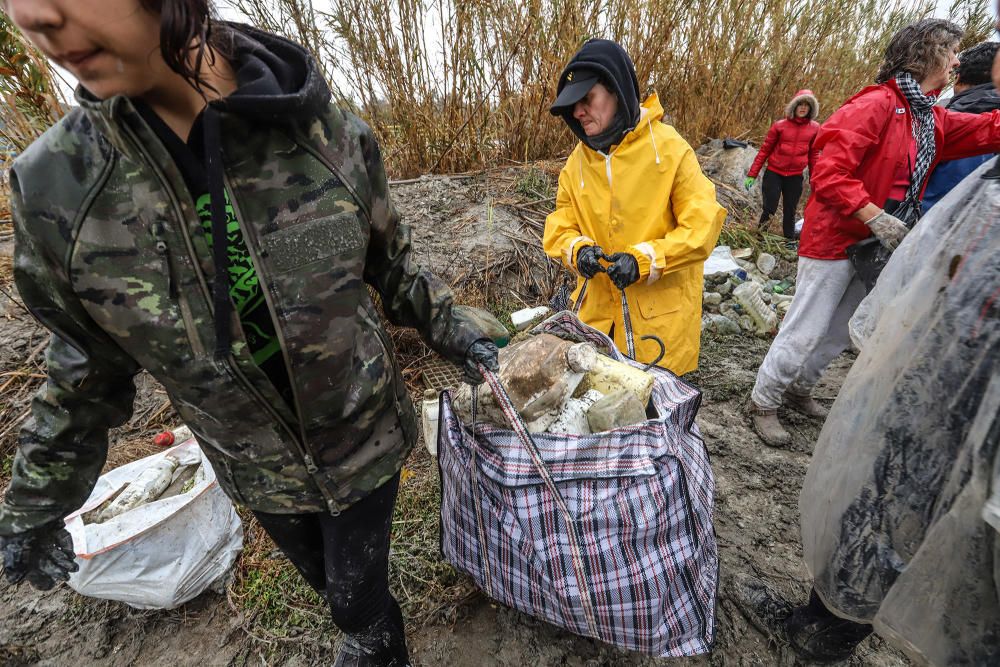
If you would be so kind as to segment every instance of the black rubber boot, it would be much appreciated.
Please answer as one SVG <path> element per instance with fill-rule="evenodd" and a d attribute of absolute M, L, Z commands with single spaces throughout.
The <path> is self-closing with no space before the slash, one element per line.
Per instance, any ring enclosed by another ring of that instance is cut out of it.
<path fill-rule="evenodd" d="M 858 623 L 841 618 L 829 611 L 813 589 L 809 604 L 796 608 L 785 624 L 790 645 L 797 654 L 812 661 L 824 663 L 845 661 L 850 658 L 858 645 L 872 633 L 871 625 Z"/>
<path fill-rule="evenodd" d="M 857 646 L 873 632 L 870 625 L 857 623 L 840 618 L 827 609 L 814 591 L 811 592 L 809 605 L 794 607 L 779 594 L 758 579 L 747 575 L 737 575 L 732 581 L 730 595 L 748 621 L 764 634 L 783 645 L 787 645 L 802 659 L 816 663 L 825 664 L 841 662 L 850 658 Z"/>
<path fill-rule="evenodd" d="M 344 636 L 334 663 L 333 667 L 358 667 L 369 664 L 369 654 L 350 636 Z"/>
<path fill-rule="evenodd" d="M 409 667 L 408 658 L 404 655 L 393 655 L 393 651 L 384 649 L 377 651 L 363 647 L 355 637 L 345 635 L 334 663 L 333 667 Z"/>
<path fill-rule="evenodd" d="M 333 667 L 409 667 L 410 663 L 406 643 L 403 616 L 394 599 L 390 608 L 373 626 L 364 631 L 345 635 Z"/>

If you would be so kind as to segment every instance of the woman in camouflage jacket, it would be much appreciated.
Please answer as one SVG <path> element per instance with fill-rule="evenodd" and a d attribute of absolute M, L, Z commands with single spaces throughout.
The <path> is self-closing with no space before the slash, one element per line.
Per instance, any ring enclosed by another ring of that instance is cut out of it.
<path fill-rule="evenodd" d="M 75 568 L 62 518 L 85 502 L 105 462 L 109 430 L 131 415 L 135 373 L 144 368 L 163 385 L 179 415 L 194 433 L 229 496 L 250 508 L 307 580 L 329 599 L 335 621 L 347 635 L 337 665 L 405 665 L 408 661 L 399 608 L 387 590 L 388 535 L 401 465 L 417 438 L 414 411 L 367 287 L 374 287 L 391 322 L 416 327 L 434 349 L 475 376 L 478 363 L 496 370 L 496 348 L 438 278 L 413 263 L 410 236 L 391 203 L 378 145 L 363 121 L 331 105 L 329 90 L 312 58 L 300 46 L 249 27 L 211 22 L 209 0 L 0 0 L 10 17 L 40 50 L 79 78 L 76 108 L 19 156 L 11 173 L 16 234 L 15 280 L 25 303 L 52 335 L 47 356 L 49 376 L 21 433 L 12 479 L 0 509 L 0 542 L 7 578 L 47 589 Z"/>

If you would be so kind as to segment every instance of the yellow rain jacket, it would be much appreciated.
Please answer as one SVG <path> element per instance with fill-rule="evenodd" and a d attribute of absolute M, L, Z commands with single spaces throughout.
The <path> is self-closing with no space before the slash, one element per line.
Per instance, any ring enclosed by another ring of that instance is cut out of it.
<path fill-rule="evenodd" d="M 717 242 L 727 211 L 717 203 L 714 184 L 703 174 L 693 150 L 673 127 L 660 122 L 664 112 L 655 93 L 642 103 L 640 121 L 607 156 L 579 142 L 560 173 L 555 211 L 547 217 L 543 242 L 545 252 L 575 271 L 578 250 L 596 243 L 608 255 L 625 250 L 637 258 L 641 279 L 626 289 L 635 337 L 637 361 L 652 362 L 660 351 L 656 342 L 639 340 L 642 335 L 652 334 L 662 339 L 667 351 L 659 365 L 679 375 L 697 369 L 700 342 L 704 262 Z M 600 272 L 590 282 L 580 313 L 581 321 L 608 333 L 614 323 L 615 344 L 622 350 L 627 350 L 619 290 Z M 580 276 L 572 298 L 577 299 L 584 279 Z"/>

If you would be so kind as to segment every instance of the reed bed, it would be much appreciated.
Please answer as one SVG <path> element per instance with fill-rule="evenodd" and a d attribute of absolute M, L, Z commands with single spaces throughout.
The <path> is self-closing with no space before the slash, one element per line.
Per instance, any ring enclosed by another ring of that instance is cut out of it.
<path fill-rule="evenodd" d="M 695 146 L 712 137 L 731 136 L 759 140 L 796 90 L 808 86 L 820 97 L 824 117 L 873 77 L 886 41 L 903 24 L 932 13 L 935 3 L 930 0 L 722 0 L 712 3 L 689 0 L 331 0 L 219 0 L 218 4 L 237 10 L 247 21 L 300 42 L 316 57 L 337 98 L 361 114 L 373 127 L 382 144 L 390 174 L 400 179 L 424 173 L 449 173 L 564 156 L 575 142 L 560 120 L 548 114 L 561 68 L 588 37 L 607 37 L 621 42 L 633 57 L 643 94 L 657 91 L 670 121 Z M 0 15 L 0 143 L 19 151 L 61 115 L 64 108 L 50 67 L 24 40 L 5 16 Z M 964 47 L 988 38 L 992 28 L 990 0 L 954 0 L 950 17 L 968 29 Z"/>
<path fill-rule="evenodd" d="M 65 105 L 55 81 L 55 74 L 50 64 L 24 38 L 4 13 L 0 12 L 0 237 L 9 227 L 11 217 L 10 208 L 8 175 L 11 162 L 15 156 L 62 116 Z"/>
<path fill-rule="evenodd" d="M 690 0 L 475 0 L 459 2 L 451 0 L 340 0 L 322 6 L 309 0 L 230 0 L 255 23 L 286 32 L 305 43 L 319 57 L 337 93 L 376 129 L 393 176 L 407 177 L 422 173 L 452 173 L 515 161 L 526 162 L 565 155 L 575 142 L 560 120 L 548 114 L 559 73 L 572 54 L 591 36 L 619 40 L 633 57 L 643 93 L 657 91 L 671 123 L 695 146 L 710 137 L 733 136 L 759 140 L 790 98 L 799 88 L 810 87 L 821 99 L 824 117 L 873 78 L 886 41 L 901 25 L 932 13 L 935 4 L 924 0 L 723 0 L 713 3 Z M 985 39 L 989 30 L 989 0 L 957 0 L 952 8 L 952 18 L 969 27 L 968 44 Z"/>

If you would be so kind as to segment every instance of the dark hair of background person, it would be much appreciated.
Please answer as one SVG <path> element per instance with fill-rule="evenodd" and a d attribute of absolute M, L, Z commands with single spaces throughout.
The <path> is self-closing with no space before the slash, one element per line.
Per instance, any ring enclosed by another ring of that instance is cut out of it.
<path fill-rule="evenodd" d="M 960 65 L 957 69 L 958 83 L 971 86 L 978 86 L 992 81 L 992 67 L 997 54 L 1000 49 L 1000 42 L 984 42 L 965 50 L 959 54 Z"/>

